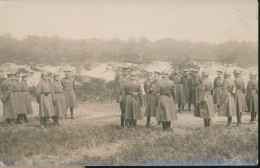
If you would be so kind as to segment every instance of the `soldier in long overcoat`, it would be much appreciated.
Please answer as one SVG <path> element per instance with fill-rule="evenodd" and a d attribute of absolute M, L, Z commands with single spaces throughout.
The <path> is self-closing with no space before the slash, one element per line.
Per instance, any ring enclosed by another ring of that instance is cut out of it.
<path fill-rule="evenodd" d="M 134 71 L 133 70 L 130 74 L 130 76 L 129 80 L 127 80 L 123 86 L 123 97 L 126 101 L 125 108 L 125 120 L 128 120 L 129 122 L 129 127 L 136 127 L 137 121 L 137 120 L 142 119 L 141 108 L 141 107 L 143 104 L 142 90 L 141 85 L 140 83 L 136 81 L 136 72 Z"/>
<path fill-rule="evenodd" d="M 191 76 L 189 75 L 189 71 L 187 70 L 182 71 L 184 72 L 182 79 L 182 81 L 181 83 L 183 83 L 184 87 L 185 103 L 186 102 L 188 106 L 188 111 L 191 111 Z M 184 111 L 184 107 L 183 105 L 183 109 Z"/>
<path fill-rule="evenodd" d="M 7 124 L 12 124 L 11 122 L 12 120 L 17 118 L 17 116 L 16 112 L 14 108 L 15 104 L 14 93 L 13 95 L 14 87 L 14 73 L 12 72 L 8 72 L 7 75 L 7 79 L 3 80 L 1 84 L 1 94 L 2 92 L 1 100 L 3 104 L 3 118 L 5 118 Z"/>
<path fill-rule="evenodd" d="M 231 74 L 229 72 L 225 71 L 224 74 L 224 79 L 223 83 L 222 92 L 220 99 L 220 108 L 218 112 L 219 116 L 222 117 L 228 117 L 227 127 L 228 126 L 230 126 L 232 122 L 232 117 L 236 115 L 235 99 L 234 95 L 235 97 L 234 91 L 235 85 L 234 81 L 230 78 Z"/>
<path fill-rule="evenodd" d="M 28 77 L 28 75 L 24 75 L 22 76 L 21 85 L 21 89 L 22 93 L 21 91 L 22 97 L 22 114 L 24 114 L 24 120 L 25 122 L 29 122 L 27 118 L 27 114 L 30 115 L 28 114 L 33 114 L 33 111 L 31 101 L 31 97 L 27 83 Z"/>
<path fill-rule="evenodd" d="M 213 95 L 213 84 L 208 77 L 209 75 L 208 71 L 203 73 L 203 78 L 202 82 L 199 87 L 199 92 L 198 103 L 198 107 L 199 105 L 198 111 L 195 111 L 194 114 L 195 117 L 199 117 L 204 119 L 204 123 L 205 127 L 210 127 L 211 121 L 214 116 L 214 107 L 212 93 Z"/>
<path fill-rule="evenodd" d="M 170 75 L 169 79 L 173 81 L 174 81 L 175 85 L 176 95 L 175 99 L 175 103 L 178 104 L 178 107 L 180 114 L 182 110 L 182 105 L 184 108 L 186 98 L 185 97 L 183 84 L 181 78 L 182 80 L 182 77 L 180 73 L 179 74 L 179 69 L 177 68 L 174 69 L 174 74 Z"/>
<path fill-rule="evenodd" d="M 158 81 L 159 94 L 159 98 L 158 107 L 156 114 L 156 120 L 158 121 L 162 121 L 163 129 L 164 130 L 170 129 L 171 123 L 171 121 L 177 120 L 177 115 L 175 109 L 175 104 L 174 100 L 175 96 L 175 86 L 174 81 L 170 80 L 169 79 L 169 74 L 165 71 L 163 71 L 162 74 L 162 79 Z"/>
<path fill-rule="evenodd" d="M 60 74 L 55 74 L 53 75 L 54 79 L 51 83 L 51 91 L 53 99 L 54 100 L 56 100 L 54 104 L 54 108 L 53 117 L 54 125 L 60 125 L 59 122 L 59 117 L 65 115 L 66 111 L 66 100 L 63 94 L 62 87 L 62 85 L 59 79 Z"/>
<path fill-rule="evenodd" d="M 234 80 L 236 88 L 235 91 L 235 101 L 237 116 L 237 122 L 238 120 L 237 124 L 239 125 L 241 124 L 242 116 L 242 112 L 249 110 L 247 108 L 244 94 L 246 93 L 245 84 L 244 80 L 240 77 L 240 72 L 238 70 L 234 70 L 233 72 L 234 74 L 235 80 Z"/>
<path fill-rule="evenodd" d="M 121 127 L 124 127 L 126 123 L 127 127 L 128 122 L 129 121 L 125 120 L 125 101 L 126 101 L 124 97 L 123 98 L 123 94 L 124 90 L 123 92 L 124 87 L 123 87 L 126 81 L 127 81 L 128 73 L 128 69 L 130 69 L 126 67 L 122 67 L 122 74 L 117 74 L 119 75 L 115 77 L 117 78 L 115 79 L 117 87 L 117 94 L 118 92 L 117 100 L 118 104 L 119 102 L 121 113 L 121 117 L 120 115 L 121 121 Z"/>
<path fill-rule="evenodd" d="M 52 100 L 51 89 L 50 82 L 49 84 L 48 78 L 46 73 L 42 73 L 41 76 L 41 80 L 38 84 L 36 90 L 36 97 L 37 101 L 39 104 L 39 115 L 41 120 L 41 127 L 43 124 L 45 128 L 47 127 L 46 123 L 47 119 L 47 117 L 52 117 L 54 111 L 53 106 L 54 103 L 55 105 L 55 100 Z"/>
<path fill-rule="evenodd" d="M 198 102 L 199 88 L 200 85 L 202 81 L 202 79 L 199 74 L 199 71 L 196 69 L 191 69 L 192 73 L 191 84 L 192 89 L 191 94 L 191 104 L 193 104 L 196 112 L 197 109 L 198 111 L 198 105 L 197 107 Z"/>
<path fill-rule="evenodd" d="M 72 72 L 68 70 L 63 72 L 65 72 L 65 78 L 62 80 L 63 92 L 64 95 L 66 100 L 66 109 L 70 108 L 71 118 L 71 119 L 75 119 L 73 117 L 73 109 L 76 107 L 78 107 L 78 103 L 76 97 L 75 91 L 76 87 L 75 88 L 75 83 L 74 79 L 70 77 L 70 72 Z"/>
<path fill-rule="evenodd" d="M 14 106 L 17 116 L 17 123 L 20 124 L 24 117 L 25 111 L 22 111 L 22 106 L 24 106 L 23 102 L 22 91 L 22 87 L 20 81 L 20 74 L 21 73 L 17 72 L 13 75 L 15 76 L 14 85 L 14 92 L 15 106 Z"/>
<path fill-rule="evenodd" d="M 246 97 L 249 101 L 248 111 L 251 113 L 251 117 L 250 124 L 255 124 L 256 122 L 256 118 L 258 111 L 258 81 L 256 79 L 256 74 L 255 74 L 251 72 L 249 75 L 250 77 L 250 79 L 247 86 L 247 90 Z"/>
<path fill-rule="evenodd" d="M 222 88 L 223 86 L 223 80 L 222 73 L 224 73 L 220 70 L 217 71 L 218 75 L 214 80 L 214 87 L 213 102 L 216 106 L 217 104 L 218 112 L 219 110 L 220 100 Z"/>
<path fill-rule="evenodd" d="M 156 103 L 157 105 L 159 100 L 158 93 L 159 95 L 158 86 L 158 81 L 160 78 L 160 73 L 156 71 L 154 71 L 154 77 L 155 78 L 146 81 L 144 85 L 145 92 L 146 98 L 146 103 L 145 116 L 147 116 L 147 120 L 146 127 L 149 127 L 150 125 L 150 121 L 151 117 L 155 117 L 156 109 Z M 160 123 L 159 121 L 157 125 L 160 125 Z M 151 72 L 150 73 L 151 76 L 153 73 Z"/>

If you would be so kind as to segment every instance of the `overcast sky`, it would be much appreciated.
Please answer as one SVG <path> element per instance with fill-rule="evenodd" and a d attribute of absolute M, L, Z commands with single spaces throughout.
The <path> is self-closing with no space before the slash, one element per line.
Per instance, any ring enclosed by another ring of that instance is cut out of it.
<path fill-rule="evenodd" d="M 10 34 L 20 39 L 24 38 L 28 35 L 51 36 L 56 35 L 67 38 L 77 39 L 88 38 L 95 38 L 108 40 L 114 38 L 118 38 L 122 40 L 126 40 L 130 38 L 139 38 L 143 36 L 151 40 L 155 40 L 168 37 L 176 39 L 185 39 L 193 41 L 207 41 L 213 43 L 218 43 L 233 39 L 240 40 L 249 40 L 258 41 L 258 5 L 257 0 L 0 0 L 0 34 Z"/>

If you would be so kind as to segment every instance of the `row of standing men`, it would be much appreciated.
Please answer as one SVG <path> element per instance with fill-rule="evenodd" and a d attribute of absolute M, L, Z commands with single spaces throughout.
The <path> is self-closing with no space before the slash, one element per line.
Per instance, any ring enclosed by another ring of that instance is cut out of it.
<path fill-rule="evenodd" d="M 40 126 L 46 128 L 46 123 L 51 117 L 53 120 L 55 125 L 59 125 L 59 118 L 66 117 L 67 119 L 67 109 L 70 108 L 71 115 L 71 119 L 73 119 L 73 108 L 78 107 L 75 91 L 75 85 L 74 81 L 70 76 L 70 70 L 65 71 L 65 77 L 60 81 L 60 74 L 44 73 L 41 74 L 41 80 L 38 84 L 36 90 L 36 99 L 39 106 Z M 10 71 L 11 72 L 7 72 L 7 78 L 1 84 L 0 92 L 3 105 L 3 116 L 5 119 L 7 124 L 12 124 L 16 122 L 18 124 L 22 123 L 22 121 L 29 122 L 26 115 L 33 114 L 33 111 L 31 101 L 31 97 L 27 83 L 28 78 L 27 74 L 22 75 L 18 72 L 14 73 Z"/>
<path fill-rule="evenodd" d="M 244 80 L 240 76 L 240 71 L 236 70 L 232 71 L 236 80 L 231 80 L 231 73 L 218 70 L 218 76 L 214 79 L 214 83 L 208 78 L 209 74 L 208 72 L 202 72 L 202 76 L 200 76 L 199 71 L 193 68 L 184 70 L 182 75 L 177 67 L 174 69 L 174 73 L 170 75 L 165 71 L 161 73 L 156 71 L 152 72 L 147 72 L 147 78 L 144 83 L 145 97 L 143 100 L 141 84 L 137 82 L 136 77 L 137 75 L 135 70 L 125 67 L 122 70 L 121 75 L 117 75 L 115 80 L 118 85 L 118 95 L 117 102 L 120 103 L 121 115 L 121 127 L 135 127 L 138 119 L 141 119 L 141 107 L 146 101 L 145 110 L 145 115 L 147 118 L 146 127 L 150 127 L 150 121 L 151 117 L 155 117 L 158 122 L 158 127 L 162 122 L 163 129 L 165 130 L 170 128 L 171 122 L 177 119 L 175 104 L 178 104 L 178 112 L 181 112 L 187 103 L 189 112 L 193 103 L 195 109 L 194 116 L 203 118 L 205 127 L 211 126 L 211 119 L 215 116 L 214 107 L 214 103 L 218 109 L 218 115 L 224 117 L 228 117 L 227 127 L 231 125 L 233 115 L 237 117 L 238 126 L 241 124 L 242 112 L 246 111 L 251 113 L 251 119 L 250 123 L 253 124 L 256 122 L 256 116 L 258 112 L 258 83 L 256 79 L 256 74 L 250 73 L 250 79 L 246 89 Z"/>

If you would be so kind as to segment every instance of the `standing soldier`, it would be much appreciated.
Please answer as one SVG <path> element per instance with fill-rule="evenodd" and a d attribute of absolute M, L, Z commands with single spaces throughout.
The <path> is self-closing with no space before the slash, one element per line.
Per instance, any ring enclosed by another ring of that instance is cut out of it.
<path fill-rule="evenodd" d="M 14 87 L 14 77 L 12 72 L 8 72 L 7 75 L 7 79 L 3 80 L 1 84 L 1 91 L 2 95 L 1 99 L 3 104 L 3 118 L 5 118 L 7 124 L 12 124 L 11 122 L 12 120 L 17 118 L 17 114 L 14 112 L 16 112 L 14 108 L 15 104 L 14 93 L 13 95 Z"/>
<path fill-rule="evenodd" d="M 191 95 L 191 104 L 193 104 L 196 112 L 196 110 L 198 110 L 197 102 L 198 100 L 199 91 L 199 87 L 202 81 L 201 77 L 200 77 L 198 72 L 200 72 L 196 69 L 192 69 L 192 73 L 191 84 L 192 88 Z"/>
<path fill-rule="evenodd" d="M 240 72 L 238 70 L 234 70 L 233 73 L 234 73 L 235 81 L 235 87 L 236 85 L 235 92 L 235 101 L 237 116 L 237 125 L 239 126 L 241 123 L 242 117 L 242 113 L 243 111 L 247 111 L 247 107 L 246 105 L 244 93 L 246 92 L 245 89 L 245 84 L 244 80 L 240 77 Z"/>
<path fill-rule="evenodd" d="M 251 112 L 251 117 L 250 124 L 255 124 L 256 122 L 256 116 L 258 112 L 258 81 L 256 79 L 256 74 L 253 74 L 252 72 L 248 75 L 250 75 L 250 81 L 248 83 L 247 88 L 247 92 L 246 96 L 248 101 L 249 99 L 249 104 L 248 108 L 249 110 L 247 111 Z"/>
<path fill-rule="evenodd" d="M 154 112 L 155 107 L 155 99 L 152 94 L 152 89 L 151 85 L 153 80 L 152 81 L 153 75 L 153 73 L 151 72 L 147 72 L 147 78 L 144 82 L 145 99 L 145 107 L 146 105 L 145 111 L 145 115 L 147 118 L 146 127 L 149 127 L 150 123 L 151 113 L 149 113 L 153 110 Z M 154 106 L 151 105 L 153 105 L 154 103 Z"/>
<path fill-rule="evenodd" d="M 127 121 L 125 124 L 125 101 L 126 101 L 124 97 L 123 98 L 123 93 L 124 85 L 127 80 L 128 72 L 129 68 L 125 67 L 123 68 L 122 69 L 122 74 L 118 76 L 117 84 L 118 92 L 117 90 L 118 94 L 117 101 L 120 105 L 121 115 L 121 127 L 124 127 L 126 123 L 127 126 Z"/>
<path fill-rule="evenodd" d="M 174 70 L 174 74 L 173 74 L 168 78 L 173 81 L 174 81 L 175 85 L 176 85 L 175 90 L 176 88 L 175 103 L 178 104 L 178 107 L 180 114 L 182 110 L 182 106 L 184 109 L 185 99 L 184 90 L 182 80 L 181 80 L 182 78 L 180 72 L 179 74 L 179 69 L 176 67 Z"/>
<path fill-rule="evenodd" d="M 68 70 L 63 72 L 65 72 L 65 77 L 62 81 L 63 91 L 63 93 L 66 99 L 66 109 L 70 108 L 71 118 L 71 119 L 75 119 L 73 117 L 73 108 L 78 107 L 78 105 L 75 92 L 75 84 L 74 79 L 70 77 L 70 72 L 72 72 Z M 65 115 L 67 118 L 67 113 Z"/>
<path fill-rule="evenodd" d="M 141 119 L 141 106 L 143 105 L 142 94 L 141 84 L 136 81 L 136 75 L 135 71 L 133 71 L 130 73 L 130 77 L 128 81 L 127 80 L 123 86 L 123 100 L 124 98 L 126 103 L 125 108 L 125 119 L 129 121 L 129 127 L 136 127 L 137 121 L 139 119 Z"/>
<path fill-rule="evenodd" d="M 146 96 L 146 103 L 145 116 L 147 116 L 147 120 L 146 127 L 149 127 L 150 125 L 150 121 L 151 117 L 155 117 L 156 105 L 157 103 L 158 105 L 158 86 L 157 88 L 158 83 L 157 83 L 160 77 L 160 73 L 155 71 L 154 74 L 154 80 L 152 80 L 152 76 L 153 74 L 152 72 L 148 72 L 147 75 L 148 75 L 148 79 L 149 80 L 145 81 L 144 87 Z M 160 125 L 159 121 L 158 124 L 159 125 Z"/>
<path fill-rule="evenodd" d="M 18 114 L 17 119 L 17 123 L 19 124 L 23 123 L 20 121 L 23 120 L 25 112 L 26 111 L 22 111 L 22 106 L 24 106 L 23 102 L 22 91 L 22 86 L 20 82 L 19 83 L 20 78 L 20 74 L 21 73 L 17 72 L 13 75 L 15 76 L 14 85 L 14 93 L 15 105 L 15 109 L 17 116 Z"/>
<path fill-rule="evenodd" d="M 210 127 L 211 121 L 211 120 L 214 116 L 214 108 L 212 95 L 213 91 L 213 84 L 208 77 L 209 75 L 209 73 L 208 72 L 204 72 L 203 75 L 203 79 L 201 85 L 200 83 L 199 91 L 199 95 L 198 100 L 199 110 L 197 111 L 195 111 L 194 115 L 195 117 L 199 117 L 204 119 L 204 123 L 205 127 Z"/>
<path fill-rule="evenodd" d="M 219 112 L 220 98 L 223 85 L 223 81 L 222 74 L 223 72 L 219 70 L 217 71 L 218 75 L 214 80 L 214 90 L 213 99 L 213 103 L 217 105 L 218 110 Z"/>
<path fill-rule="evenodd" d="M 162 71 L 162 79 L 158 81 L 159 93 L 158 111 L 156 113 L 156 120 L 158 121 L 162 121 L 163 129 L 163 130 L 167 130 L 170 129 L 171 123 L 171 121 L 177 120 L 177 115 L 175 111 L 175 105 L 174 101 L 175 95 L 175 85 L 173 81 L 169 80 L 168 73 L 164 71 L 163 73 Z"/>
<path fill-rule="evenodd" d="M 227 126 L 231 126 L 232 121 L 232 117 L 236 115 L 236 111 L 235 102 L 234 93 L 233 93 L 235 86 L 235 84 L 233 80 L 232 81 L 230 77 L 231 75 L 226 70 L 224 73 L 224 79 L 223 83 L 222 92 L 220 99 L 220 108 L 218 112 L 220 117 L 228 117 L 228 119 Z"/>
<path fill-rule="evenodd" d="M 51 85 L 53 76 L 51 75 L 54 75 L 50 72 L 48 72 L 47 75 L 47 80 L 49 83 L 51 87 Z M 47 116 L 47 121 L 50 121 L 50 116 Z M 53 96 L 51 92 L 52 97 L 53 99 Z"/>
<path fill-rule="evenodd" d="M 39 104 L 39 113 L 41 124 L 41 128 L 43 124 L 45 128 L 47 127 L 46 123 L 47 119 L 47 117 L 51 117 L 53 113 L 53 104 L 55 104 L 55 100 L 52 101 L 51 93 L 51 89 L 50 84 L 48 80 L 47 74 L 46 73 L 42 73 L 41 76 L 41 81 L 38 83 L 36 91 L 36 97 L 37 101 Z"/>
<path fill-rule="evenodd" d="M 191 78 L 189 74 L 189 71 L 187 70 L 182 71 L 184 72 L 182 79 L 182 80 L 181 84 L 182 82 L 184 86 L 184 94 L 185 100 L 188 106 L 188 111 L 191 111 Z M 184 111 L 184 106 L 183 109 Z"/>
<path fill-rule="evenodd" d="M 59 117 L 64 115 L 66 111 L 66 100 L 63 94 L 62 90 L 62 86 L 60 81 L 59 78 L 60 75 L 59 74 L 55 74 L 53 75 L 54 79 L 51 84 L 51 90 L 53 98 L 53 100 L 57 100 L 56 101 L 54 104 L 54 110 L 53 117 L 54 125 L 56 125 L 60 126 L 59 121 Z"/>
<path fill-rule="evenodd" d="M 29 122 L 27 118 L 27 114 L 30 115 L 28 114 L 33 114 L 33 112 L 31 102 L 31 96 L 29 92 L 29 89 L 27 83 L 28 77 L 27 75 L 23 75 L 22 78 L 21 82 L 22 98 L 22 114 L 24 114 L 24 120 L 25 122 Z"/>

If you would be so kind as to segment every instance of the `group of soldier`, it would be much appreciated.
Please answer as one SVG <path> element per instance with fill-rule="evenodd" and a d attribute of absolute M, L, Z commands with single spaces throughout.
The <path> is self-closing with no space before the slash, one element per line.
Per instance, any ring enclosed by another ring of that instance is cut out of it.
<path fill-rule="evenodd" d="M 218 110 L 218 115 L 224 117 L 228 117 L 227 126 L 230 127 L 233 116 L 237 116 L 237 125 L 239 126 L 242 121 L 242 112 L 251 112 L 251 119 L 250 124 L 255 124 L 258 111 L 258 82 L 256 79 L 256 74 L 250 72 L 249 77 L 250 79 L 246 88 L 244 80 L 240 76 L 241 71 L 235 70 L 233 72 L 235 80 L 231 80 L 231 72 L 217 70 L 218 75 L 213 82 L 209 79 L 209 73 L 204 71 L 200 75 L 198 69 L 191 68 L 189 69 L 180 69 L 176 66 L 172 74 L 170 74 L 166 71 L 161 72 L 155 71 L 146 72 L 146 79 L 144 83 L 137 82 L 137 73 L 135 69 L 124 67 L 122 67 L 115 80 L 118 85 L 118 96 L 117 101 L 120 105 L 121 113 L 121 127 L 133 128 L 136 127 L 137 121 L 142 118 L 142 112 L 141 107 L 145 105 L 145 115 L 147 118 L 146 127 L 150 126 L 151 117 L 155 117 L 158 127 L 162 124 L 163 130 L 169 130 L 171 125 L 171 121 L 177 120 L 177 110 L 180 114 L 186 105 L 188 106 L 188 111 L 191 111 L 191 105 L 194 105 L 194 116 L 197 117 L 203 118 L 205 127 L 210 127 L 212 120 L 215 116 L 215 106 Z M 145 95 L 142 97 L 142 86 L 144 87 Z M 178 104 L 178 110 L 174 108 Z"/>
<path fill-rule="evenodd" d="M 60 74 L 57 73 L 55 74 L 45 72 L 41 74 L 41 80 L 38 84 L 36 90 L 36 99 L 39 106 L 39 110 L 40 122 L 41 128 L 46 128 L 47 126 L 46 122 L 52 118 L 55 126 L 60 126 L 59 119 L 62 119 L 63 117 L 67 118 L 67 109 L 70 108 L 71 115 L 71 119 L 73 119 L 73 108 L 78 106 L 76 98 L 75 89 L 75 84 L 73 78 L 70 77 L 70 71 L 66 69 L 64 78 L 60 80 Z M 19 124 L 25 122 L 29 122 L 26 115 L 32 114 L 33 110 L 31 102 L 31 97 L 27 83 L 29 75 L 25 74 L 21 75 L 19 72 L 15 72 L 9 71 L 7 73 L 7 77 L 1 84 L 0 92 L 3 105 L 3 116 L 7 124 L 13 125 L 14 123 Z"/>
<path fill-rule="evenodd" d="M 240 125 L 242 121 L 242 112 L 251 112 L 251 119 L 250 124 L 255 124 L 258 111 L 258 82 L 254 73 L 249 74 L 250 79 L 246 88 L 244 80 L 240 76 L 241 71 L 235 70 L 233 72 L 235 79 L 232 81 L 230 72 L 218 70 L 218 75 L 214 80 L 214 84 L 209 78 L 209 73 L 204 71 L 200 76 L 199 70 L 194 68 L 184 69 L 174 68 L 174 72 L 170 74 L 166 71 L 161 72 L 155 71 L 146 72 L 146 79 L 143 85 L 138 82 L 137 77 L 137 71 L 134 69 L 123 67 L 121 73 L 116 75 L 116 82 L 118 89 L 118 93 L 117 102 L 120 103 L 121 115 L 121 127 L 136 127 L 138 120 L 142 119 L 142 112 L 141 107 L 145 105 L 145 115 L 147 118 L 146 127 L 150 126 L 151 117 L 155 117 L 158 122 L 158 126 L 162 125 L 164 131 L 170 129 L 171 121 L 177 120 L 177 111 L 181 113 L 187 103 L 189 112 L 192 104 L 194 107 L 194 116 L 203 118 L 205 127 L 209 127 L 215 115 L 214 105 L 218 110 L 218 115 L 224 117 L 228 117 L 227 126 L 231 125 L 233 115 L 237 117 L 237 124 Z M 63 79 L 60 79 L 60 74 L 44 73 L 41 74 L 41 80 L 38 84 L 36 90 L 36 99 L 39 105 L 39 114 L 41 127 L 46 128 L 46 122 L 52 117 L 55 125 L 59 125 L 59 118 L 63 117 L 67 118 L 67 109 L 70 108 L 71 118 L 73 120 L 73 109 L 78 106 L 75 91 L 75 84 L 74 79 L 70 77 L 71 71 L 67 70 Z M 28 78 L 27 74 L 22 75 L 18 72 L 7 72 L 7 78 L 1 84 L 0 95 L 3 105 L 3 116 L 8 124 L 29 122 L 26 116 L 33 113 L 31 102 L 31 97 L 27 83 Z M 145 92 L 144 98 L 142 92 L 142 85 Z M 179 110 L 175 109 L 176 104 Z"/>

